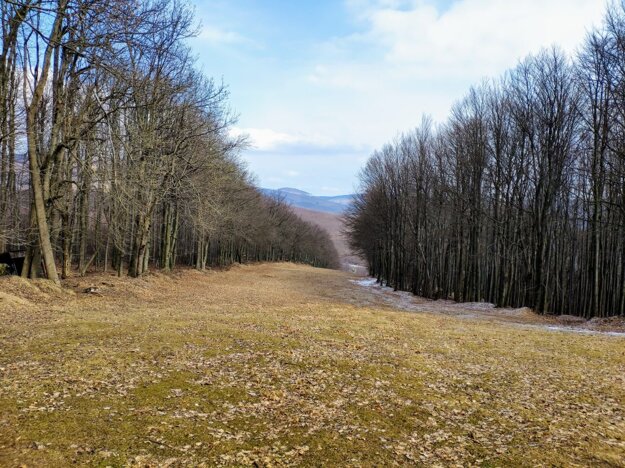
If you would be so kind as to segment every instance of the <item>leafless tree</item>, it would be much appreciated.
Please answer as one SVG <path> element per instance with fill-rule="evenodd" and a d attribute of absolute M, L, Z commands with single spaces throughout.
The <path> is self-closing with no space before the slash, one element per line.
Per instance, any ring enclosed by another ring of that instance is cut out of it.
<path fill-rule="evenodd" d="M 296 218 L 287 207 L 262 197 L 236 156 L 245 141 L 229 136 L 235 118 L 228 108 L 228 87 L 198 73 L 186 40 L 195 33 L 192 14 L 186 3 L 170 0 L 6 0 L 1 4 L 2 38 L 0 58 L 0 250 L 27 249 L 22 275 L 36 278 L 42 271 L 53 281 L 99 268 L 140 277 L 152 266 L 170 270 L 181 262 L 198 268 L 244 261 L 288 260 L 335 267 L 336 255 L 327 236 Z"/>
<path fill-rule="evenodd" d="M 448 121 L 434 129 L 429 121 L 372 156 L 361 175 L 362 192 L 347 218 L 353 246 L 367 258 L 371 274 L 388 285 L 433 298 L 445 297 L 461 301 L 487 300 L 500 306 L 531 307 L 539 312 L 580 315 L 589 318 L 625 314 L 625 149 L 625 2 L 612 4 L 601 29 L 590 33 L 579 55 L 572 60 L 556 49 L 546 50 L 525 60 L 499 80 L 472 89 L 453 109 Z"/>

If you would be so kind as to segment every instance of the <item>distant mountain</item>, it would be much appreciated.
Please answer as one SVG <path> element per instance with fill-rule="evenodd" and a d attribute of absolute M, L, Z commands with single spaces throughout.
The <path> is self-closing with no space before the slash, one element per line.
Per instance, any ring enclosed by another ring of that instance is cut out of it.
<path fill-rule="evenodd" d="M 261 189 L 261 192 L 268 196 L 282 200 L 295 207 L 328 213 L 339 214 L 343 213 L 353 201 L 354 195 L 326 196 L 314 196 L 304 191 L 293 188 L 286 187 L 278 189 Z"/>

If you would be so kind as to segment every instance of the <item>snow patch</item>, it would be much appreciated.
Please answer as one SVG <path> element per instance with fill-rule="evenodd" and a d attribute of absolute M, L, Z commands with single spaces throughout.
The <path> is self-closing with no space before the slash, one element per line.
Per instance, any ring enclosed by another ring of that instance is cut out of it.
<path fill-rule="evenodd" d="M 511 309 L 497 309 L 494 304 L 478 302 L 470 303 L 459 303 L 448 300 L 431 300 L 416 296 L 409 292 L 394 290 L 381 284 L 374 278 L 351 279 L 350 282 L 365 289 L 370 293 L 373 300 L 367 301 L 368 304 L 376 304 L 375 299 L 393 308 L 413 312 L 435 313 L 463 318 L 476 319 L 474 318 L 520 317 L 532 312 L 527 308 Z M 512 323 L 505 321 L 508 323 L 525 328 L 535 328 L 557 332 L 570 332 L 583 334 L 608 336 L 625 337 L 625 332 L 613 332 L 566 326 L 525 323 Z"/>
<path fill-rule="evenodd" d="M 377 286 L 381 287 L 382 286 L 378 284 L 376 279 L 374 278 L 363 278 L 365 279 L 355 280 L 349 280 L 353 283 L 363 287 L 368 287 L 366 288 Z"/>
<path fill-rule="evenodd" d="M 588 329 L 581 328 L 577 328 L 562 326 L 546 326 L 546 330 L 561 332 L 570 332 L 582 334 L 597 335 L 603 335 L 614 336 L 625 337 L 625 332 L 604 331 Z"/>

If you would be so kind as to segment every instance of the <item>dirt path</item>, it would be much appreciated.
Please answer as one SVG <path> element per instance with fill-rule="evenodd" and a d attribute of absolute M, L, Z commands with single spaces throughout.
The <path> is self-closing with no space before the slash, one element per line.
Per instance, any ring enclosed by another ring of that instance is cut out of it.
<path fill-rule="evenodd" d="M 343 297 L 347 297 L 350 303 L 363 306 L 383 306 L 405 311 L 446 315 L 462 319 L 469 319 L 505 323 L 516 326 L 542 329 L 557 332 L 589 334 L 599 334 L 625 338 L 625 321 L 621 319 L 587 321 L 574 317 L 541 316 L 534 313 L 528 308 L 513 309 L 509 308 L 496 308 L 493 304 L 485 303 L 458 303 L 447 300 L 431 300 L 415 296 L 409 292 L 395 291 L 391 288 L 382 286 L 373 278 L 351 278 L 350 282 L 355 288 L 346 288 L 343 293 Z M 348 295 L 344 295 L 345 291 L 349 291 Z"/>

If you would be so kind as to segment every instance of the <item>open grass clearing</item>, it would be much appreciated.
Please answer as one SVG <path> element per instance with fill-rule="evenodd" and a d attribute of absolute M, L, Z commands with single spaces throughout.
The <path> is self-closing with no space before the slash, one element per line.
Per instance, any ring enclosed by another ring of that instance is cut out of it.
<path fill-rule="evenodd" d="M 67 281 L 67 291 L 14 278 L 0 281 L 0 465 L 59 466 L 73 464 L 104 466 L 290 465 L 557 466 L 625 466 L 625 339 L 616 336 L 561 333 L 496 320 L 469 320 L 451 315 L 401 312 L 371 296 L 347 274 L 287 264 L 236 267 L 227 272 L 202 273 L 191 271 L 132 280 L 103 275 Z M 83 288 L 96 285 L 100 295 L 83 294 Z"/>

